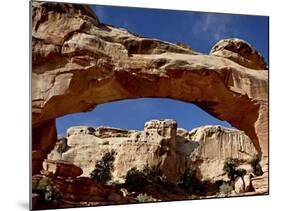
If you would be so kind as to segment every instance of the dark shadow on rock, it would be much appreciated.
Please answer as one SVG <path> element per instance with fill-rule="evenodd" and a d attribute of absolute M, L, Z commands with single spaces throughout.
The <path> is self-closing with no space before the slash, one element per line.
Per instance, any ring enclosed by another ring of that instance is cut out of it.
<path fill-rule="evenodd" d="M 176 145 L 177 153 L 183 155 L 187 157 L 189 157 L 194 150 L 199 147 L 199 142 L 195 141 L 189 140 L 178 135 L 176 137 Z"/>

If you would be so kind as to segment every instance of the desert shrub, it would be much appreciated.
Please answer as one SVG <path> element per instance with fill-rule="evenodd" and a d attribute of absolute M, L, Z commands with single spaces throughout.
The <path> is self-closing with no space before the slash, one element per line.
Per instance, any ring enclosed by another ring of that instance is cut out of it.
<path fill-rule="evenodd" d="M 61 198 L 61 194 L 59 190 L 59 188 L 52 184 L 50 180 L 46 177 L 43 177 L 39 182 L 33 181 L 32 182 L 32 192 L 35 193 L 39 194 L 40 197 L 42 201 L 53 203 L 57 203 Z"/>
<path fill-rule="evenodd" d="M 159 166 L 155 165 L 149 166 L 151 165 L 146 164 L 143 168 L 142 171 L 143 173 L 147 178 L 154 179 L 157 177 L 161 176 L 162 172 Z"/>
<path fill-rule="evenodd" d="M 112 179 L 113 161 L 114 163 L 116 152 L 112 150 L 113 151 L 105 153 L 101 159 L 96 162 L 95 169 L 90 173 L 90 177 L 94 180 L 101 183 L 105 184 Z"/>
<path fill-rule="evenodd" d="M 148 183 L 145 175 L 142 171 L 138 170 L 134 167 L 135 168 L 131 168 L 127 173 L 125 179 L 125 185 L 128 191 L 132 192 L 133 191 L 138 191 L 142 190 L 143 187 Z"/>
<path fill-rule="evenodd" d="M 261 168 L 260 162 L 261 160 L 259 156 L 257 155 L 255 155 L 251 161 L 250 163 L 253 170 L 253 172 L 256 176 L 260 176 L 263 175 L 262 166 Z"/>
<path fill-rule="evenodd" d="M 220 194 L 226 195 L 230 193 L 233 189 L 233 188 L 229 183 L 225 182 L 224 182 L 220 185 L 219 190 Z"/>
<path fill-rule="evenodd" d="M 45 201 L 54 203 L 58 203 L 61 198 L 61 194 L 58 188 L 55 186 L 48 185 L 46 188 L 46 190 L 44 194 L 44 197 Z"/>
<path fill-rule="evenodd" d="M 246 173 L 246 170 L 241 168 L 238 168 L 238 162 L 237 160 L 232 158 L 228 158 L 224 163 L 223 169 L 227 174 L 228 178 L 232 181 L 236 181 L 234 180 L 238 177 L 241 177 L 243 181 L 243 177 Z"/>
<path fill-rule="evenodd" d="M 139 194 L 137 197 L 137 201 L 140 202 L 153 202 L 158 201 L 158 200 L 149 195 L 148 196 L 145 192 L 144 194 Z"/>
<path fill-rule="evenodd" d="M 236 170 L 236 174 L 238 178 L 239 177 L 243 178 L 244 174 L 245 176 L 247 172 L 245 169 L 240 168 Z"/>
<path fill-rule="evenodd" d="M 164 189 L 172 193 L 178 188 L 177 184 L 174 183 L 167 180 L 167 178 L 163 177 L 159 177 L 161 178 L 158 178 L 155 182 L 159 185 L 163 187 L 163 189 Z"/>
<path fill-rule="evenodd" d="M 229 158 L 225 160 L 223 168 L 224 172 L 228 173 L 227 174 L 227 175 L 231 181 L 234 181 L 236 176 L 236 169 L 238 165 L 237 161 L 235 159 Z"/>
<path fill-rule="evenodd" d="M 196 178 L 196 169 L 187 169 L 184 173 L 180 178 L 178 182 L 178 185 L 182 188 L 188 193 L 190 194 L 194 193 L 198 193 L 202 192 L 202 182 Z"/>
<path fill-rule="evenodd" d="M 46 191 L 47 187 L 49 184 L 50 183 L 48 178 L 46 177 L 41 178 L 39 181 L 36 181 L 32 180 L 32 191 L 33 193 L 37 193 L 38 194 L 44 198 L 44 195 Z"/>

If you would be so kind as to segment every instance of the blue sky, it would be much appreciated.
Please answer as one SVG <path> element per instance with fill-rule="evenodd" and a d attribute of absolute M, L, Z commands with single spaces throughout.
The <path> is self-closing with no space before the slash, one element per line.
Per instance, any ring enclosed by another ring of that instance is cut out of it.
<path fill-rule="evenodd" d="M 120 7 L 92 5 L 92 8 L 98 16 L 101 22 L 112 25 L 128 29 L 130 31 L 145 37 L 157 38 L 164 41 L 185 43 L 190 46 L 194 50 L 207 54 L 215 43 L 221 39 L 235 37 L 244 39 L 258 49 L 268 64 L 268 18 L 261 16 L 231 15 L 227 14 L 209 13 L 151 9 Z M 144 122 L 151 119 L 162 119 L 169 118 L 176 119 L 179 126 L 189 130 L 196 127 L 208 124 L 218 124 L 228 127 L 232 127 L 227 122 L 223 122 L 216 119 L 200 109 L 197 106 L 170 99 L 159 99 L 145 99 L 127 100 L 104 104 L 97 107 L 92 112 L 71 114 L 57 119 L 57 128 L 59 134 L 64 134 L 68 127 L 78 125 L 87 125 L 95 127 L 102 125 L 132 129 L 143 129 Z"/>

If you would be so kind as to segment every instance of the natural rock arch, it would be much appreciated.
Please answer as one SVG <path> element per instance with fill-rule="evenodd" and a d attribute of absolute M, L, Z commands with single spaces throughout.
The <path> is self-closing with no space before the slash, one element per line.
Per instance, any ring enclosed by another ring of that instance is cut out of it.
<path fill-rule="evenodd" d="M 68 4 L 33 2 L 32 7 L 32 130 L 33 134 L 32 145 L 34 163 L 40 163 L 53 146 L 56 138 L 55 118 L 66 114 L 92 110 L 97 105 L 118 100 L 148 97 L 171 98 L 195 104 L 217 118 L 227 121 L 237 128 L 244 131 L 251 139 L 263 158 L 264 168 L 267 168 L 268 146 L 268 71 L 261 68 L 266 66 L 260 54 L 246 42 L 236 39 L 230 39 L 221 46 L 215 46 L 209 56 L 193 51 L 188 47 L 160 41 L 155 39 L 144 38 L 122 29 L 100 23 L 95 14 L 86 6 Z M 36 164 L 32 168 L 36 172 Z"/>

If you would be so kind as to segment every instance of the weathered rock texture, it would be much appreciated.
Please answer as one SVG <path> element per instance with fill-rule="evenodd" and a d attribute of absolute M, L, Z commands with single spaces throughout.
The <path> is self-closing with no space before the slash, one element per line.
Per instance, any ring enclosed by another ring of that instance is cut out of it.
<path fill-rule="evenodd" d="M 67 162 L 59 160 L 58 161 L 46 160 L 43 162 L 43 166 L 44 170 L 50 173 L 54 176 L 69 177 L 74 177 L 74 178 L 79 176 L 82 175 L 83 171 L 80 167 L 74 165 L 74 164 Z"/>
<path fill-rule="evenodd" d="M 233 39 L 225 39 L 220 41 L 212 47 L 211 52 L 210 50 L 210 55 L 213 55 L 222 57 L 227 58 L 236 62 L 241 65 L 252 69 L 263 70 L 267 68 L 267 66 L 261 54 L 253 47 L 248 43 L 246 41 L 239 39 L 235 38 Z"/>
<path fill-rule="evenodd" d="M 89 127 L 73 127 L 68 129 L 67 134 L 67 141 L 68 149 L 64 152 L 59 152 L 55 148 L 48 156 L 48 158 L 54 160 L 62 159 L 73 163 L 79 166 L 83 169 L 83 176 L 89 176 L 94 169 L 96 161 L 100 159 L 106 152 L 113 150 L 117 153 L 114 164 L 115 168 L 113 175 L 115 178 L 123 180 L 127 172 L 131 168 L 135 167 L 142 169 L 146 164 L 160 166 L 167 178 L 174 182 L 183 172 L 185 167 L 184 162 L 180 160 L 180 156 L 176 154 L 176 139 L 177 125 L 174 120 L 165 120 L 160 121 L 156 120 L 145 123 L 144 131 L 131 131 L 114 128 L 100 127 L 95 130 Z"/>
<path fill-rule="evenodd" d="M 244 132 L 234 129 L 229 129 L 219 126 L 206 126 L 194 129 L 189 132 L 184 129 L 177 129 L 177 123 L 173 120 L 153 120 L 145 123 L 144 130 L 140 131 L 127 130 L 114 128 L 102 127 L 94 129 L 86 126 L 81 126 L 69 128 L 67 132 L 67 150 L 63 152 L 57 150 L 57 147 L 48 155 L 48 159 L 54 160 L 61 159 L 75 164 L 83 169 L 83 176 L 89 176 L 94 169 L 96 161 L 100 159 L 106 152 L 113 150 L 116 152 L 113 175 L 115 180 L 123 181 L 126 174 L 129 169 L 135 167 L 141 170 L 145 165 L 152 166 L 154 165 L 159 166 L 166 178 L 171 181 L 177 181 L 186 169 L 196 168 L 198 173 L 198 179 L 215 181 L 220 180 L 227 180 L 227 176 L 223 171 L 223 166 L 226 159 L 231 157 L 239 160 L 240 167 L 246 169 L 248 174 L 252 173 L 250 162 L 258 153 L 252 142 Z"/>
<path fill-rule="evenodd" d="M 55 126 L 54 119 L 67 114 L 94 109 L 96 105 L 117 100 L 146 97 L 156 97 L 171 98 L 195 104 L 219 119 L 227 121 L 237 128 L 244 131 L 250 137 L 262 158 L 265 169 L 268 163 L 268 71 L 262 68 L 262 62 L 256 66 L 248 65 L 256 61 L 256 51 L 248 51 L 249 46 L 241 41 L 238 47 L 232 48 L 222 48 L 235 53 L 235 60 L 211 55 L 219 52 L 220 47 L 216 47 L 210 55 L 204 55 L 193 51 L 188 47 L 139 36 L 122 29 L 100 23 L 95 14 L 87 7 L 73 4 L 33 2 L 32 7 L 32 125 L 34 134 L 38 134 L 44 129 L 50 128 L 50 123 Z M 49 149 L 55 144 L 52 137 L 48 140 L 43 140 L 43 136 L 37 136 L 32 140 L 37 146 L 44 142 L 44 148 Z"/>
<path fill-rule="evenodd" d="M 238 160 L 240 167 L 247 170 L 248 174 L 252 173 L 252 168 L 250 164 L 251 161 L 258 153 L 256 149 L 248 136 L 243 132 L 238 130 L 226 128 L 219 126 L 205 126 L 193 129 L 189 134 L 189 139 L 199 143 L 198 147 L 190 154 L 190 165 L 198 166 L 201 174 L 202 179 L 218 180 L 222 179 L 227 181 L 227 176 L 223 170 L 224 162 L 229 158 L 233 158 Z M 178 148 L 183 150 L 183 146 L 180 145 Z"/>

